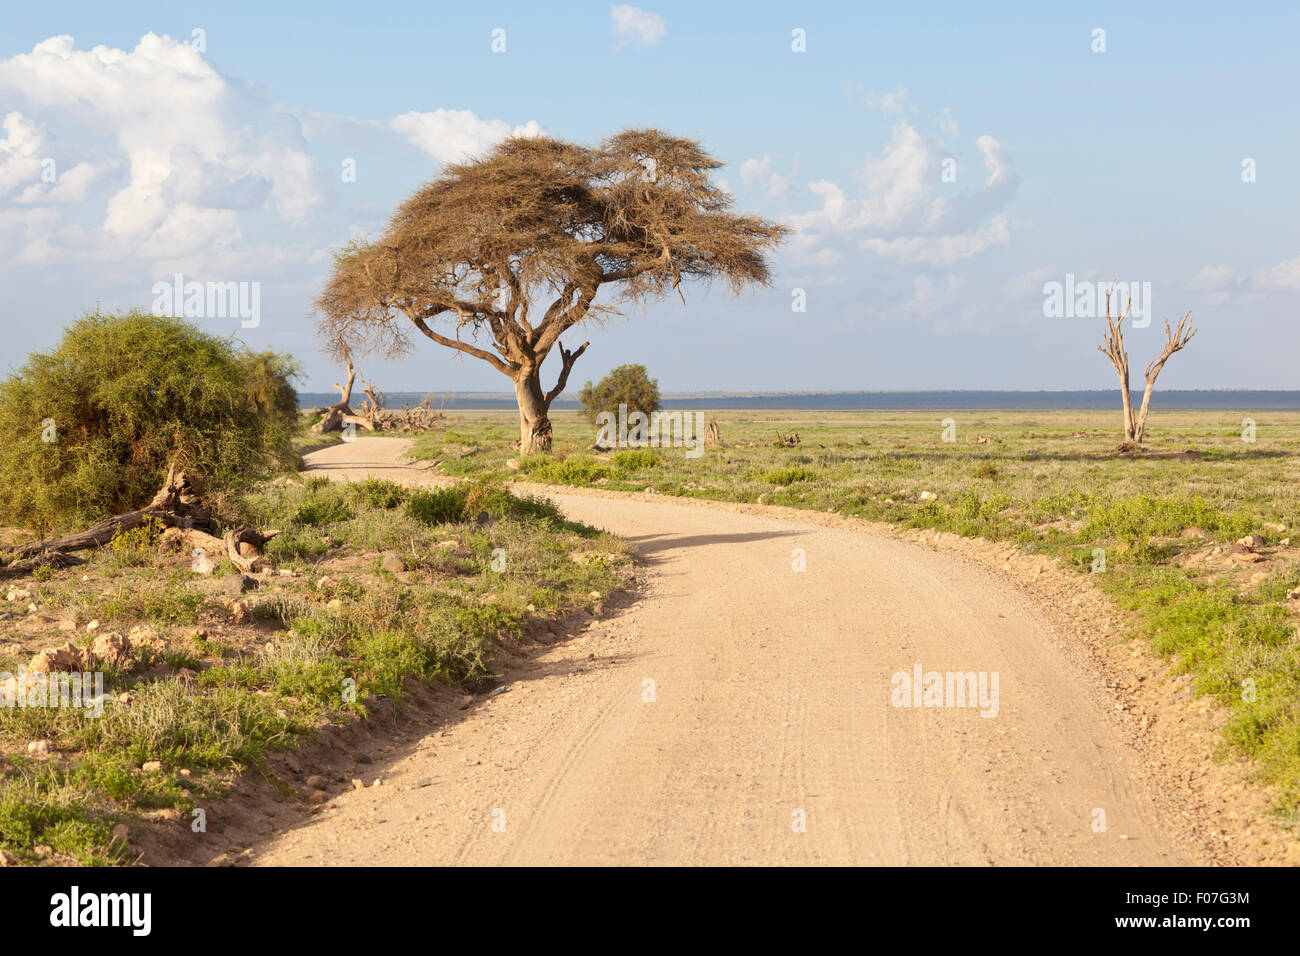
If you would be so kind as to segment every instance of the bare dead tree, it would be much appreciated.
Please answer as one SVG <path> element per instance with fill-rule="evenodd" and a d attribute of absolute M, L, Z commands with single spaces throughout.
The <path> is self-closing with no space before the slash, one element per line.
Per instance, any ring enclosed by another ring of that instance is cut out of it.
<path fill-rule="evenodd" d="M 340 336 L 337 340 L 337 345 L 346 364 L 346 384 L 342 386 L 336 383 L 332 386 L 340 391 L 341 395 L 340 401 L 334 406 L 347 410 L 350 415 L 350 400 L 356 377 L 356 369 L 349 348 Z"/>
<path fill-rule="evenodd" d="M 1171 355 L 1185 347 L 1198 331 L 1190 326 L 1190 311 L 1181 318 L 1176 330 L 1172 330 L 1169 321 L 1165 321 L 1166 341 L 1161 353 L 1146 367 L 1144 395 L 1139 410 L 1135 413 L 1131 400 L 1128 355 L 1123 336 L 1122 324 L 1131 310 L 1131 299 L 1126 305 L 1123 313 L 1116 318 L 1112 313 L 1112 289 L 1106 292 L 1106 312 L 1107 326 L 1102 345 L 1097 348 L 1108 358 L 1120 379 L 1123 410 L 1124 439 L 1120 446 L 1121 450 L 1131 450 L 1141 446 L 1143 439 L 1156 379 Z"/>
<path fill-rule="evenodd" d="M 378 391 L 371 381 L 363 379 L 364 391 L 366 398 L 361 408 L 360 417 L 364 419 L 367 427 L 373 431 L 380 430 L 383 426 L 382 421 L 386 404 L 386 398 L 383 392 Z"/>
<path fill-rule="evenodd" d="M 350 401 L 357 374 L 351 351 L 345 339 L 340 334 L 335 337 L 332 351 L 346 363 L 346 377 L 344 386 L 336 383 L 332 387 L 340 391 L 340 401 L 325 409 L 320 420 L 312 427 L 312 431 L 323 433 L 341 430 L 346 422 L 358 420 L 355 413 L 350 407 Z"/>
<path fill-rule="evenodd" d="M 480 158 L 447 166 L 441 177 L 421 187 L 397 209 L 385 234 L 375 242 L 353 241 L 337 253 L 329 282 L 316 300 L 320 334 L 336 353 L 343 340 L 390 357 L 410 353 L 415 331 L 438 344 L 486 362 L 513 381 L 520 414 L 520 446 L 523 453 L 550 449 L 550 409 L 588 343 L 569 349 L 559 339 L 574 326 L 618 313 L 613 304 L 658 299 L 680 289 L 683 280 L 722 280 L 733 293 L 770 281 L 766 255 L 789 231 L 781 225 L 731 211 L 732 198 L 712 181 L 711 173 L 722 165 L 695 142 L 652 129 L 623 131 L 591 149 L 547 137 L 511 137 Z M 540 367 L 558 349 L 561 365 L 554 387 L 543 388 Z M 597 304 L 597 293 L 607 285 L 616 291 L 613 300 Z"/>

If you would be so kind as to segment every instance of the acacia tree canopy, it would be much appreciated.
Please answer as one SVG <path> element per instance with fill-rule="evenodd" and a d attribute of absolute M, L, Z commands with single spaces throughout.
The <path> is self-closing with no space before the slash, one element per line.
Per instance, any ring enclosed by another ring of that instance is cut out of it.
<path fill-rule="evenodd" d="M 574 363 L 588 345 L 565 349 L 560 335 L 579 324 L 616 314 L 618 304 L 663 298 L 685 282 L 721 280 L 732 293 L 770 281 L 766 254 L 788 233 L 784 226 L 732 211 L 732 197 L 715 185 L 709 174 L 722 165 L 696 142 L 651 129 L 624 130 L 591 149 L 547 137 L 511 137 L 480 158 L 447 166 L 441 176 L 421 187 L 397 208 L 384 234 L 375 242 L 355 241 L 337 251 L 330 279 L 316 301 L 320 338 L 333 351 L 341 344 L 393 358 L 414 349 L 414 330 L 437 343 L 485 361 L 513 380 L 520 410 L 522 452 L 550 449 L 549 405 L 565 388 Z M 542 388 L 541 363 L 558 347 L 562 364 L 553 388 Z M 599 304 L 595 299 L 602 286 L 613 286 L 615 295 Z"/>

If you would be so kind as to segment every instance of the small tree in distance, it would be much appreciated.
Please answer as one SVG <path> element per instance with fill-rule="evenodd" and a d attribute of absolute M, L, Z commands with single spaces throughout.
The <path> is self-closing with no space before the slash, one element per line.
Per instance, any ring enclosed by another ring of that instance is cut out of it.
<path fill-rule="evenodd" d="M 589 381 L 580 390 L 579 399 L 582 405 L 582 413 L 593 426 L 602 411 L 617 414 L 620 405 L 626 406 L 628 414 L 637 411 L 644 412 L 647 416 L 660 409 L 660 396 L 657 380 L 649 378 L 645 365 L 629 364 L 612 369 L 596 386 Z"/>
<path fill-rule="evenodd" d="M 684 282 L 720 280 L 734 293 L 770 281 L 766 255 L 789 232 L 784 226 L 731 211 L 732 198 L 712 181 L 711 172 L 722 165 L 694 141 L 651 129 L 632 129 L 613 135 L 593 149 L 546 137 L 510 137 L 481 158 L 447 166 L 439 178 L 417 189 L 395 212 L 385 233 L 376 242 L 354 241 L 336 254 L 331 276 L 316 302 L 321 340 L 339 355 L 343 344 L 393 357 L 411 352 L 413 332 L 491 365 L 513 381 L 520 414 L 520 444 L 523 454 L 551 448 L 550 405 L 566 386 L 573 365 L 588 345 L 565 349 L 560 337 L 577 324 L 616 313 L 614 302 L 640 303 L 666 297 Z M 547 390 L 541 380 L 541 364 L 556 350 L 562 362 L 554 385 Z M 616 293 L 612 301 L 596 303 L 597 293 L 607 285 Z"/>
<path fill-rule="evenodd" d="M 1113 317 L 1111 305 L 1112 290 L 1107 290 L 1106 295 L 1107 330 L 1102 344 L 1098 349 L 1107 356 L 1120 379 L 1123 409 L 1124 439 L 1119 448 L 1127 452 L 1139 448 L 1143 440 L 1156 378 L 1171 355 L 1185 347 L 1198 331 L 1190 326 L 1190 311 L 1181 318 L 1176 330 L 1171 330 L 1169 322 L 1165 321 L 1166 342 L 1162 351 L 1145 369 L 1145 389 L 1140 409 L 1135 413 L 1131 400 L 1128 355 L 1123 339 L 1122 324 L 1129 314 L 1131 301 L 1127 304 L 1123 313 L 1117 318 Z"/>

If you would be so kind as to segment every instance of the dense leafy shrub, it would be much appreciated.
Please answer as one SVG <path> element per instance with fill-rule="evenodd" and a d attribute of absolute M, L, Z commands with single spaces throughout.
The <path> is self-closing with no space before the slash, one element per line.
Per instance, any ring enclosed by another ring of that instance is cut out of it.
<path fill-rule="evenodd" d="M 628 415 L 637 410 L 648 415 L 660 409 L 660 395 L 657 381 L 649 378 L 646 368 L 638 363 L 613 368 L 596 386 L 589 381 L 580 389 L 579 397 L 582 407 L 582 412 L 590 423 L 595 424 L 599 413 L 606 412 L 617 414 L 620 404 L 625 405 Z"/>
<path fill-rule="evenodd" d="M 135 311 L 110 315 L 90 312 L 71 325 L 54 351 L 35 353 L 0 388 L 0 523 L 17 524 L 46 532 L 79 525 L 146 504 L 161 485 L 170 462 L 183 466 L 203 493 L 235 490 L 297 460 L 290 443 L 296 426 L 296 396 L 290 382 L 298 371 L 292 359 L 270 352 L 255 353 L 208 334 L 184 320 Z"/>

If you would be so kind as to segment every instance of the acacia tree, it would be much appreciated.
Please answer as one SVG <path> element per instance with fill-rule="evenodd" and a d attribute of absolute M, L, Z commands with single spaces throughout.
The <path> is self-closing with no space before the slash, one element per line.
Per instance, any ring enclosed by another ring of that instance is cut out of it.
<path fill-rule="evenodd" d="M 1145 389 L 1140 408 L 1135 414 L 1131 399 L 1128 354 L 1123 339 L 1122 324 L 1131 310 L 1131 299 L 1118 319 L 1112 316 L 1111 302 L 1112 290 L 1106 290 L 1106 309 L 1107 327 L 1102 345 L 1097 347 L 1110 361 L 1120 378 L 1124 421 L 1124 439 L 1120 447 L 1126 451 L 1141 446 L 1149 412 L 1151 399 L 1156 379 L 1171 355 L 1184 348 L 1196 333 L 1196 329 L 1190 327 L 1190 311 L 1181 318 L 1176 330 L 1171 330 L 1169 322 L 1165 321 L 1166 342 L 1162 351 L 1145 369 Z"/>
<path fill-rule="evenodd" d="M 337 354 L 345 343 L 392 358 L 413 350 L 413 330 L 441 345 L 485 361 L 513 381 L 519 406 L 521 452 L 551 448 L 550 405 L 566 387 L 571 369 L 589 343 L 566 349 L 559 338 L 574 326 L 617 313 L 616 304 L 660 299 L 687 281 L 721 280 L 732 293 L 770 281 L 766 255 L 786 234 L 786 228 L 758 217 L 731 212 L 732 198 L 714 184 L 709 173 L 722 165 L 693 141 L 650 129 L 622 131 L 591 149 L 547 137 L 511 137 L 480 158 L 448 166 L 440 177 L 422 186 L 396 210 L 385 233 L 375 242 L 354 241 L 336 253 L 331 276 L 316 302 L 321 339 Z M 540 367 L 554 349 L 562 362 L 553 388 L 544 388 Z M 595 298 L 603 286 L 613 287 L 613 299 L 598 304 Z"/>

